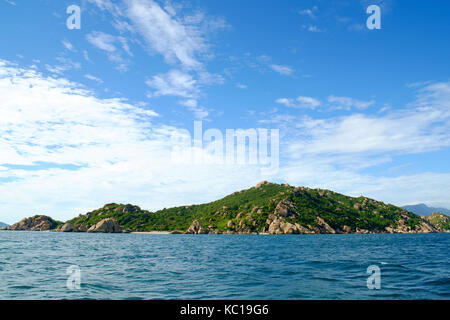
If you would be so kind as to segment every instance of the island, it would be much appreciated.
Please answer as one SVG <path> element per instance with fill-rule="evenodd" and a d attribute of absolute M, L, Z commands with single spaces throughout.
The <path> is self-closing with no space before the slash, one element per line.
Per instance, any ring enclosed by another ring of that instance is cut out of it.
<path fill-rule="evenodd" d="M 168 208 L 153 212 L 148 211 L 134 205 L 110 203 L 99 209 L 78 216 L 66 222 L 57 221 L 45 215 L 34 215 L 2 230 L 11 230 L 104 233 L 154 232 L 163 232 L 175 234 L 267 234 L 274 235 L 297 234 L 355 234 L 394 233 L 427 233 L 450 232 L 450 217 L 442 213 L 435 213 L 427 217 L 423 217 L 396 206 L 365 197 L 351 197 L 328 190 L 301 186 L 297 187 L 286 184 L 277 184 L 264 181 L 251 188 L 233 193 L 219 200 L 209 203 Z"/>

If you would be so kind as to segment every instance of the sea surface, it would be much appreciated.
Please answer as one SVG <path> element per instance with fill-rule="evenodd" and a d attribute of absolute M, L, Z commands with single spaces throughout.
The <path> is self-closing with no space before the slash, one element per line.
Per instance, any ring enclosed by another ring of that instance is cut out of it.
<path fill-rule="evenodd" d="M 0 299 L 450 299 L 450 234 L 315 235 L 272 236 L 264 235 L 174 235 L 23 232 L 0 231 Z M 369 289 L 367 285 L 367 268 L 374 265 L 380 268 L 380 289 Z M 78 290 L 76 279 L 81 279 Z M 79 276 L 73 270 L 81 271 Z"/>

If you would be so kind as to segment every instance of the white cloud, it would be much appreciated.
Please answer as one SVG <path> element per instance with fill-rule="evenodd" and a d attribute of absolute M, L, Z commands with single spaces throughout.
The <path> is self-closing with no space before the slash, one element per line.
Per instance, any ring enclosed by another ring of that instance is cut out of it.
<path fill-rule="evenodd" d="M 103 80 L 99 78 L 89 74 L 87 74 L 83 76 L 88 79 L 96 82 L 100 84 L 103 83 Z"/>
<path fill-rule="evenodd" d="M 45 213 L 64 220 L 111 202 L 134 203 L 148 209 L 211 201 L 234 191 L 249 187 L 264 179 L 316 187 L 323 187 L 354 195 L 364 194 L 374 198 L 399 204 L 422 202 L 439 205 L 450 205 L 448 198 L 450 190 L 448 173 L 424 172 L 412 175 L 386 176 L 375 176 L 359 171 L 381 163 L 388 163 L 390 157 L 401 154 L 439 150 L 450 146 L 450 83 L 435 83 L 419 90 L 418 99 L 405 109 L 385 113 L 381 116 L 357 115 L 327 119 L 314 119 L 285 116 L 279 121 L 290 122 L 290 131 L 283 135 L 281 167 L 277 177 L 261 177 L 259 168 L 250 166 L 197 166 L 187 163 L 175 165 L 170 161 L 171 133 L 181 133 L 177 128 L 155 123 L 156 112 L 127 103 L 124 99 L 100 99 L 80 85 L 61 78 L 45 77 L 34 70 L 21 68 L 0 59 L 0 180 L 0 220 L 12 223 L 24 217 L 39 213 Z M 199 108 L 196 98 L 183 97 L 186 107 Z"/>
<path fill-rule="evenodd" d="M 310 25 L 308 26 L 306 25 L 302 25 L 302 28 L 305 29 L 310 32 L 323 32 L 323 30 L 322 30 L 318 27 L 314 25 Z"/>
<path fill-rule="evenodd" d="M 63 40 L 62 43 L 65 48 L 70 51 L 74 52 L 76 51 L 72 43 L 66 40 Z"/>
<path fill-rule="evenodd" d="M 293 73 L 293 69 L 291 67 L 282 65 L 272 64 L 271 67 L 271 69 L 278 73 L 282 74 L 283 75 L 291 75 Z"/>
<path fill-rule="evenodd" d="M 304 15 L 310 16 L 309 17 L 314 19 L 315 18 L 315 14 L 314 14 L 317 10 L 318 12 L 318 7 L 316 6 L 311 7 L 313 8 L 309 8 L 299 11 L 299 14 Z"/>
<path fill-rule="evenodd" d="M 127 71 L 128 67 L 129 61 L 123 57 L 124 52 L 129 56 L 133 56 L 133 55 L 128 45 L 126 38 L 119 36 L 115 36 L 99 31 L 94 31 L 86 36 L 86 39 L 94 46 L 102 50 L 107 52 L 108 58 L 111 61 L 117 64 L 117 69 L 120 71 Z M 89 59 L 86 52 L 84 55 L 85 59 Z M 116 45 L 117 42 L 120 45 L 121 51 Z"/>
<path fill-rule="evenodd" d="M 93 31 L 93 32 L 87 35 L 86 37 L 89 42 L 96 47 L 102 50 L 109 52 L 114 52 L 117 50 L 115 45 L 114 44 L 116 41 L 116 37 L 106 33 L 98 31 Z"/>
<path fill-rule="evenodd" d="M 178 70 L 174 69 L 165 74 L 159 74 L 154 76 L 150 79 L 146 81 L 147 85 L 155 90 L 154 96 L 177 96 L 187 98 L 192 98 L 197 96 L 199 92 L 197 85 L 197 81 L 189 74 L 185 72 Z"/>
<path fill-rule="evenodd" d="M 64 220 L 112 201 L 137 204 L 148 209 L 212 200 L 216 197 L 249 185 L 237 178 L 243 175 L 256 182 L 259 178 L 257 168 L 233 166 L 228 167 L 200 166 L 171 163 L 172 133 L 179 130 L 172 127 L 154 124 L 153 119 L 157 114 L 150 110 L 134 106 L 121 99 L 99 99 L 79 85 L 61 78 L 47 78 L 33 70 L 20 68 L 0 60 L 0 158 L 0 216 L 3 221 L 14 222 L 24 217 L 39 213 L 45 213 Z M 34 169 L 17 168 L 18 164 Z M 177 200 L 166 195 L 177 194 Z M 222 181 L 225 185 L 219 185 L 213 181 Z M 193 107 L 196 103 L 188 102 Z M 48 164 L 42 167 L 39 163 Z"/>
<path fill-rule="evenodd" d="M 46 213 L 58 219 L 65 220 L 111 202 L 134 203 L 146 209 L 158 209 L 164 207 L 210 201 L 239 189 L 251 186 L 262 179 L 259 168 L 254 166 L 209 166 L 186 163 L 175 164 L 171 162 L 172 134 L 180 132 L 177 128 L 155 123 L 156 112 L 127 103 L 124 99 L 100 99 L 80 85 L 61 78 L 45 77 L 34 70 L 21 68 L 0 59 L 0 172 L 0 220 L 12 223 L 30 215 Z M 201 109 L 191 100 L 187 105 Z M 176 199 L 169 195 L 177 194 Z"/>
<path fill-rule="evenodd" d="M 190 24 L 184 24 L 182 20 L 175 15 L 175 10 L 167 4 L 165 8 L 162 8 L 155 2 L 151 0 L 126 0 L 127 7 L 126 14 L 138 31 L 144 38 L 151 49 L 163 55 L 166 61 L 171 64 L 180 63 L 182 67 L 189 69 L 197 69 L 202 68 L 202 64 L 198 59 L 197 55 L 202 52 L 205 52 L 207 48 L 205 37 L 202 31 L 198 26 Z"/>
<path fill-rule="evenodd" d="M 300 96 L 295 99 L 285 98 L 280 98 L 276 100 L 277 103 L 282 104 L 288 107 L 295 108 L 307 108 L 314 109 L 321 105 L 321 104 L 320 100 L 310 97 L 302 96 Z"/>
<path fill-rule="evenodd" d="M 328 102 L 334 105 L 334 108 L 341 109 L 345 109 L 350 110 L 351 108 L 364 109 L 365 109 L 375 104 L 375 100 L 363 101 L 348 97 L 338 96 L 336 96 L 332 95 L 328 97 Z"/>
<path fill-rule="evenodd" d="M 46 70 L 50 72 L 58 75 L 62 75 L 65 72 L 74 69 L 80 69 L 81 67 L 81 63 L 72 61 L 72 60 L 67 58 L 61 57 L 57 57 L 56 60 L 60 63 L 52 66 L 47 64 L 45 66 Z"/>

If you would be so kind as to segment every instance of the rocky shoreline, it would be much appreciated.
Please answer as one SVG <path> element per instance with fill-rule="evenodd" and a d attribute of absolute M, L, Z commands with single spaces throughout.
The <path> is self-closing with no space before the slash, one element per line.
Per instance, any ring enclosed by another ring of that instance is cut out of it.
<path fill-rule="evenodd" d="M 205 228 L 196 220 L 192 222 L 191 226 L 185 231 L 180 230 L 166 231 L 153 231 L 135 232 L 122 228 L 114 218 L 107 218 L 88 228 L 80 225 L 75 226 L 69 223 L 61 224 L 55 229 L 50 228 L 52 225 L 51 218 L 44 216 L 38 216 L 34 219 L 35 223 L 30 223 L 34 218 L 26 218 L 19 222 L 9 227 L 2 228 L 3 231 L 18 231 L 61 232 L 66 233 L 70 232 L 79 233 L 122 233 L 145 234 L 229 234 L 252 235 L 283 235 L 306 234 L 387 234 L 400 233 L 404 234 L 421 233 L 447 233 L 450 231 L 436 228 L 426 223 L 427 219 L 425 217 L 419 229 L 412 229 L 406 226 L 402 223 L 397 228 L 387 227 L 385 231 L 377 231 L 362 229 L 351 230 L 347 225 L 340 229 L 332 229 L 322 218 L 318 217 L 317 222 L 320 227 L 314 227 L 310 226 L 306 227 L 300 225 L 287 222 L 281 217 L 273 215 L 267 221 L 268 228 L 262 232 L 254 232 L 244 229 L 235 231 L 229 230 L 224 231 Z M 233 224 L 229 222 L 229 227 Z"/>

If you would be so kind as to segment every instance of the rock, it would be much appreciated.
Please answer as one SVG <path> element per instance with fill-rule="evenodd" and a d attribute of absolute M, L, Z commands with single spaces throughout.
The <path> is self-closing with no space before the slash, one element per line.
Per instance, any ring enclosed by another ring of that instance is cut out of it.
<path fill-rule="evenodd" d="M 87 232 L 89 228 L 87 226 L 83 225 L 75 225 L 76 232 Z"/>
<path fill-rule="evenodd" d="M 361 234 L 366 234 L 370 233 L 369 230 L 365 229 L 362 229 L 357 227 L 356 229 L 356 233 Z"/>
<path fill-rule="evenodd" d="M 194 221 L 193 221 L 191 225 L 185 233 L 188 234 L 204 234 L 208 233 L 207 231 L 203 229 L 200 223 L 196 220 Z"/>
<path fill-rule="evenodd" d="M 263 181 L 259 183 L 254 187 L 257 189 L 261 189 L 263 185 L 269 185 L 271 184 L 267 181 Z"/>
<path fill-rule="evenodd" d="M 284 223 L 280 223 L 280 228 L 283 232 L 285 234 L 297 234 L 298 232 L 298 231 L 295 225 L 288 222 L 282 222 Z"/>
<path fill-rule="evenodd" d="M 87 231 L 87 232 L 94 233 L 121 233 L 122 229 L 114 218 L 107 218 L 100 221 L 96 224 L 90 227 Z"/>
<path fill-rule="evenodd" d="M 320 233 L 333 234 L 334 234 L 337 232 L 327 224 L 322 218 L 318 217 L 317 216 L 317 220 L 316 220 Z"/>
<path fill-rule="evenodd" d="M 236 219 L 241 219 L 243 215 L 243 213 L 241 212 L 237 214 Z"/>
<path fill-rule="evenodd" d="M 227 224 L 228 229 L 229 228 L 233 228 L 234 226 L 234 224 L 232 220 L 229 220 Z"/>
<path fill-rule="evenodd" d="M 75 227 L 71 224 L 69 223 L 65 223 L 65 224 L 58 228 L 57 231 L 60 232 L 75 232 L 77 231 Z"/>
<path fill-rule="evenodd" d="M 343 232 L 346 233 L 351 233 L 352 231 L 350 227 L 345 225 L 343 227 Z"/>
<path fill-rule="evenodd" d="M 284 217 L 288 217 L 294 215 L 295 213 L 295 204 L 289 199 L 282 199 L 277 205 L 274 212 L 275 215 L 279 215 Z"/>
<path fill-rule="evenodd" d="M 172 234 L 183 234 L 184 232 L 183 231 L 175 230 L 169 233 Z"/>
<path fill-rule="evenodd" d="M 14 224 L 7 229 L 17 231 L 21 230 L 28 231 L 48 231 L 56 228 L 58 224 L 55 220 L 47 216 L 41 215 L 30 217 L 31 218 L 26 218 L 15 224 Z"/>
<path fill-rule="evenodd" d="M 296 228 L 298 233 L 301 234 L 312 234 L 316 233 L 314 231 L 300 225 L 296 223 L 295 226 Z"/>
<path fill-rule="evenodd" d="M 127 204 L 129 205 L 121 205 L 114 209 L 114 212 L 119 213 L 131 213 L 136 212 L 141 210 L 140 207 L 131 205 Z"/>
<path fill-rule="evenodd" d="M 271 234 L 284 234 L 284 232 L 281 228 L 281 222 L 283 222 L 279 219 L 274 219 L 276 220 L 272 221 L 270 225 L 269 224 L 268 233 Z"/>

